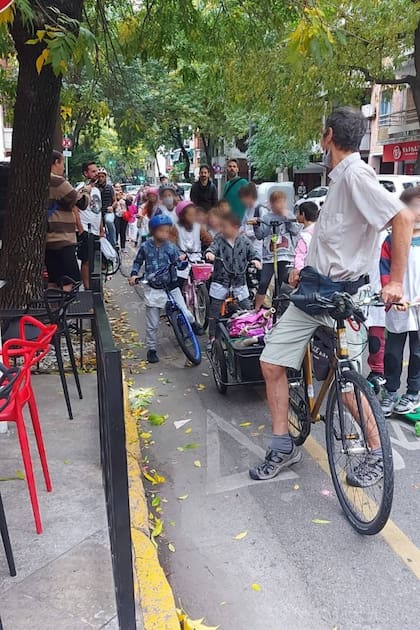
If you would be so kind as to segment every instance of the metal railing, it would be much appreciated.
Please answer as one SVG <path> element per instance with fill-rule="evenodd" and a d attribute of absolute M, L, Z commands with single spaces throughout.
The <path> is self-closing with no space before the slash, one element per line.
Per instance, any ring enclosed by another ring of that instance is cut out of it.
<path fill-rule="evenodd" d="M 121 351 L 115 346 L 109 321 L 106 313 L 102 296 L 99 292 L 94 292 L 95 319 L 94 324 L 94 332 L 96 351 L 100 440 L 101 458 L 111 551 L 116 603 L 120 630 L 136 630 L 136 623 L 133 572 L 128 484 L 125 433 L 125 422 L 121 356 Z"/>

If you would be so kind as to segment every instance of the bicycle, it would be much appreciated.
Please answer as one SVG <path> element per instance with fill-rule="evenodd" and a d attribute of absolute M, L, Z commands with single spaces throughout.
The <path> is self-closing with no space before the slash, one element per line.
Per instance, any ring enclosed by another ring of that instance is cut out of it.
<path fill-rule="evenodd" d="M 183 252 L 187 257 L 191 265 L 191 269 L 185 281 L 182 291 L 188 309 L 193 315 L 198 326 L 204 331 L 208 327 L 210 300 L 206 283 L 210 279 L 213 269 L 212 265 L 203 261 L 197 262 L 190 259 L 190 255 L 200 253 L 200 257 L 202 252 Z"/>
<path fill-rule="evenodd" d="M 307 308 L 320 307 L 336 321 L 336 330 L 333 343 L 328 374 L 316 398 L 314 394 L 311 349 L 310 344 L 307 348 L 301 371 L 288 371 L 289 391 L 289 432 L 296 445 L 302 445 L 309 436 L 312 424 L 325 421 L 327 453 L 333 484 L 342 508 L 351 525 L 361 534 L 373 535 L 382 530 L 388 519 L 392 507 L 394 480 L 391 444 L 381 407 L 370 384 L 355 368 L 349 357 L 345 320 L 352 318 L 361 325 L 366 319 L 360 307 L 356 305 L 348 294 L 336 292 L 330 300 L 315 294 L 307 296 L 296 295 L 284 296 L 283 299 Z M 376 482 L 374 477 L 365 485 L 355 485 L 352 479 L 356 470 L 364 471 L 372 455 L 372 449 L 382 448 L 383 477 Z M 321 407 L 327 398 L 325 415 L 321 415 Z M 378 299 L 373 295 L 371 301 Z M 366 298 L 362 304 L 367 305 Z"/>
<path fill-rule="evenodd" d="M 121 259 L 119 249 L 118 247 L 115 247 L 105 239 L 100 239 L 101 250 L 102 258 L 102 275 L 104 276 L 104 280 L 106 281 L 118 272 L 121 266 Z"/>
<path fill-rule="evenodd" d="M 169 288 L 165 284 L 162 277 L 166 275 L 172 266 L 176 266 L 178 262 L 173 262 L 159 270 L 145 281 L 143 276 L 136 278 L 136 284 L 143 282 L 156 289 L 162 289 L 166 292 L 167 300 L 165 307 L 165 315 L 169 324 L 172 328 L 178 343 L 181 349 L 189 361 L 195 365 L 201 364 L 201 349 L 196 336 L 188 319 L 177 303 Z"/>

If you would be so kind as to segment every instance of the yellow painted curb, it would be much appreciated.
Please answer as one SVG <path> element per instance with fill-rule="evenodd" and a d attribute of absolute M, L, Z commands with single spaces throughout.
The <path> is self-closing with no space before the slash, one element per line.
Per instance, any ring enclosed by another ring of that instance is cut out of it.
<path fill-rule="evenodd" d="M 136 593 L 138 595 L 143 616 L 145 630 L 180 630 L 180 625 L 176 611 L 173 593 L 158 559 L 157 551 L 150 539 L 147 502 L 142 481 L 140 446 L 136 421 L 131 413 L 128 398 L 128 387 L 124 382 L 125 420 L 127 459 L 129 488 L 131 530 L 134 564 L 134 577 Z"/>

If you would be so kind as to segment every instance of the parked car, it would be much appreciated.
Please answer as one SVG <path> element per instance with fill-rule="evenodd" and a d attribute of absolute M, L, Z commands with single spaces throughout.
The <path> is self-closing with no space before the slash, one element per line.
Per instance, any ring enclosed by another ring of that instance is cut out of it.
<path fill-rule="evenodd" d="M 405 189 L 412 187 L 420 186 L 420 175 L 391 175 L 379 174 L 378 177 L 380 183 L 390 192 L 395 194 L 399 197 Z"/>
<path fill-rule="evenodd" d="M 320 186 L 313 189 L 308 193 L 304 195 L 304 197 L 298 200 L 295 205 L 294 208 L 295 215 L 297 215 L 299 206 L 305 201 L 307 200 L 315 202 L 318 206 L 318 208 L 321 208 L 326 198 L 328 191 L 328 186 Z"/>

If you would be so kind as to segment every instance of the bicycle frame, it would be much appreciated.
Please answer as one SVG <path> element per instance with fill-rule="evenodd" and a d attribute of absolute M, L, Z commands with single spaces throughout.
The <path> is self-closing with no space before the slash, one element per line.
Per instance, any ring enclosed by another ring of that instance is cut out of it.
<path fill-rule="evenodd" d="M 326 397 L 340 365 L 351 367 L 351 363 L 349 360 L 349 355 L 346 329 L 344 320 L 341 319 L 337 321 L 336 337 L 337 339 L 337 350 L 334 356 L 327 376 L 323 383 L 317 396 L 315 397 L 314 392 L 311 349 L 309 344 L 306 350 L 303 365 L 303 373 L 309 404 L 310 416 L 313 423 L 321 421 L 320 409 Z"/>

